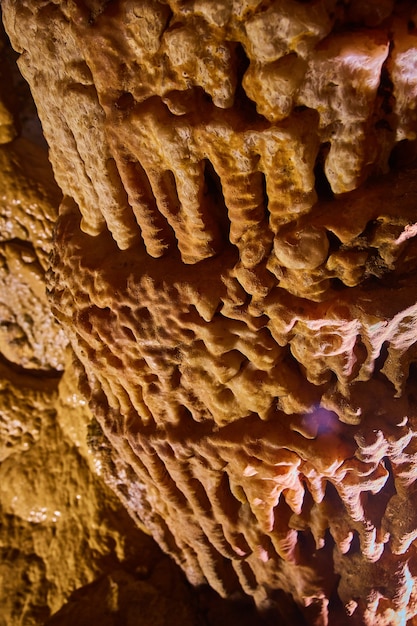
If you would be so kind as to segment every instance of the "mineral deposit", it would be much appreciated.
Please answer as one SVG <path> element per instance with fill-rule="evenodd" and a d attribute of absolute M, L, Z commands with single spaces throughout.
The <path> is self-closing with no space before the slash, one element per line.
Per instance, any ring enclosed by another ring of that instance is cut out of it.
<path fill-rule="evenodd" d="M 360 0 L 2 0 L 5 25 L 37 105 L 57 183 L 63 192 L 47 283 L 51 306 L 76 355 L 80 389 L 103 432 L 102 470 L 134 520 L 147 527 L 164 551 L 175 559 L 195 587 L 207 582 L 225 598 L 243 593 L 254 598 L 259 612 L 287 624 L 405 626 L 417 615 L 416 492 L 417 466 L 417 252 L 416 173 L 417 13 L 414 2 Z M 10 243 L 3 256 L 19 277 L 33 271 L 31 259 Z M 37 368 L 56 355 L 38 354 L 35 340 L 30 352 L 15 351 L 9 359 L 29 359 Z"/>

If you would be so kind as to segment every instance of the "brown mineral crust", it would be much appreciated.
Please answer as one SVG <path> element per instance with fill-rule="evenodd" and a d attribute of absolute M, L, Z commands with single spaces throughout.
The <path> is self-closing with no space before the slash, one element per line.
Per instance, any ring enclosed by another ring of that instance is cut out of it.
<path fill-rule="evenodd" d="M 406 376 L 399 379 L 381 360 L 384 344 L 390 355 L 401 336 L 404 340 L 397 359 L 415 341 L 415 292 L 400 281 L 395 287 L 368 284 L 341 292 L 325 303 L 308 303 L 277 288 L 264 300 L 239 302 L 239 320 L 224 317 L 221 310 L 234 308 L 227 289 L 234 253 L 205 262 L 207 274 L 172 257 L 169 266 L 159 260 L 146 261 L 147 273 L 143 275 L 146 251 L 117 252 L 110 238 L 103 237 L 94 249 L 78 228 L 79 216 L 68 207 L 57 234 L 53 281 L 55 311 L 70 333 L 74 347 L 92 383 L 92 404 L 104 422 L 112 443 L 143 483 L 149 485 L 149 495 L 132 496 L 129 506 L 139 512 L 165 549 L 175 556 L 194 583 L 200 582 L 199 571 L 223 594 L 231 594 L 240 586 L 262 605 L 267 588 L 275 585 L 291 594 L 300 605 L 310 597 L 323 608 L 337 583 L 336 573 L 330 579 L 332 545 L 338 554 L 350 553 L 357 535 L 364 565 L 403 551 L 399 545 L 410 547 L 413 513 L 402 527 L 392 526 L 392 506 L 383 515 L 387 503 L 397 492 L 405 493 L 416 468 L 413 453 L 415 380 Z M 357 623 L 371 610 L 365 600 L 357 610 Z M 395 398 L 390 382 L 397 385 L 400 397 Z M 85 303 L 75 311 L 70 307 L 73 301 Z M 298 364 L 313 383 L 307 384 Z M 377 411 L 372 398 L 379 398 Z M 201 546 L 195 555 L 195 540 Z"/>
<path fill-rule="evenodd" d="M 412 102 L 414 87 L 412 10 L 402 3 L 270 2 L 207 3 L 203 2 L 43 2 L 4 0 L 5 23 L 37 102 L 58 183 L 64 191 L 49 281 L 51 302 L 85 371 L 83 389 L 112 446 L 110 478 L 134 518 L 144 522 L 166 552 L 172 554 L 195 586 L 206 580 L 223 595 L 230 596 L 241 590 L 254 597 L 260 610 L 278 606 L 280 592 L 293 598 L 310 624 L 403 625 L 416 614 L 415 514 L 408 502 L 416 475 L 416 287 L 411 278 L 416 271 L 414 168 L 380 177 L 396 159 L 389 159 L 395 142 L 414 141 L 415 121 Z M 283 99 L 272 97 L 286 80 Z M 398 163 L 408 153 L 396 146 Z"/>
<path fill-rule="evenodd" d="M 1 146 L 0 259 L 0 619 L 2 626 L 33 626 L 99 623 L 114 626 L 133 621 L 162 626 L 172 623 L 172 614 L 184 625 L 234 623 L 260 626 L 251 600 L 234 603 L 223 601 L 205 586 L 197 592 L 190 587 L 182 573 L 149 536 L 142 533 L 143 523 L 138 516 L 133 521 L 103 481 L 104 469 L 109 463 L 121 473 L 122 481 L 117 476 L 107 480 L 122 499 L 128 500 L 145 488 L 137 480 L 126 489 L 124 481 L 129 468 L 120 458 L 111 463 L 108 442 L 77 389 L 71 351 L 66 352 L 67 339 L 51 313 L 46 299 L 44 275 L 52 245 L 52 229 L 61 195 L 52 177 L 46 152 L 32 142 L 38 140 L 37 123 L 29 101 L 24 100 L 23 109 L 15 110 L 16 129 L 31 140 L 9 137 L 7 145 Z M 19 91 L 26 92 L 16 74 Z"/>
<path fill-rule="evenodd" d="M 48 371 L 58 371 L 63 369 L 65 360 L 66 336 L 51 314 L 46 297 L 44 273 L 33 250 L 28 246 L 21 243 L 0 244 L 0 352 L 7 361 L 29 370 Z"/>
<path fill-rule="evenodd" d="M 57 210 L 62 196 L 54 181 L 45 151 L 29 140 L 22 138 L 17 138 L 12 142 L 0 148 L 1 193 L 0 206 L 0 238 L 2 242 L 8 241 L 29 242 L 33 248 L 44 271 L 48 266 L 48 259 L 52 246 L 52 230 L 57 214 Z"/>
<path fill-rule="evenodd" d="M 105 571 L 126 566 L 125 561 L 136 552 L 136 560 L 151 569 L 164 559 L 151 539 L 140 532 L 99 476 L 86 442 L 87 426 L 92 417 L 79 393 L 66 356 L 67 340 L 62 329 L 51 315 L 45 292 L 45 271 L 52 246 L 52 228 L 57 215 L 61 194 L 54 181 L 45 151 L 31 141 L 15 136 L 21 111 L 15 109 L 8 119 L 17 123 L 0 150 L 1 197 L 0 202 L 0 580 L 1 624 L 39 626 L 65 603 L 73 590 L 91 582 Z M 2 56 L 2 74 L 10 78 Z M 11 82 L 1 82 L 1 88 L 11 89 Z M 62 379 L 62 371 L 67 365 L 67 371 Z"/>
<path fill-rule="evenodd" d="M 45 274 L 52 245 L 52 228 L 56 217 L 61 195 L 53 179 L 45 151 L 26 139 L 18 138 L 0 147 L 1 195 L 0 206 L 0 352 L 7 361 L 24 369 L 55 372 L 63 369 L 67 342 L 64 332 L 51 314 L 45 291 Z"/>
<path fill-rule="evenodd" d="M 159 550 L 151 538 L 139 530 L 115 496 L 103 482 L 101 459 L 87 448 L 87 431 L 90 439 L 98 439 L 90 425 L 94 420 L 78 390 L 68 361 L 63 379 L 48 378 L 13 372 L 0 362 L 0 575 L 3 581 L 0 589 L 1 617 L 6 626 L 17 626 L 23 623 L 29 626 L 64 625 L 78 621 L 87 625 L 89 619 L 102 619 L 101 623 L 120 624 L 122 619 L 146 617 L 148 623 L 169 624 L 172 613 L 176 609 L 183 623 L 195 626 L 200 620 L 197 603 L 181 574 Z"/>
<path fill-rule="evenodd" d="M 231 241 L 239 246 L 243 263 L 252 267 L 263 260 L 269 246 L 268 223 L 273 232 L 299 214 L 309 212 L 315 201 L 313 169 L 319 142 L 331 142 L 324 167 L 334 192 L 339 193 L 355 188 L 369 173 L 384 167 L 391 148 L 405 133 L 386 136 L 385 126 L 398 124 L 397 116 L 387 118 L 378 88 L 385 64 L 394 89 L 400 89 L 403 95 L 397 106 L 411 114 L 413 86 L 401 69 L 406 62 L 399 52 L 391 58 L 389 48 L 391 22 L 353 34 L 330 33 L 333 23 L 341 24 L 350 17 L 335 3 L 273 3 L 265 12 L 248 3 L 236 3 L 232 12 L 220 4 L 213 8 L 198 2 L 170 6 L 156 2 L 138 4 L 127 0 L 95 7 L 76 3 L 18 3 L 6 1 L 5 20 L 16 49 L 26 51 L 19 62 L 23 72 L 35 88 L 34 94 L 50 148 L 56 177 L 63 191 L 76 200 L 83 215 L 83 228 L 94 235 L 107 225 L 121 248 L 136 244 L 139 225 L 151 256 L 159 256 L 168 250 L 173 228 L 185 262 L 196 262 L 215 253 L 219 244 L 213 217 L 213 202 L 207 201 L 204 182 L 205 163 L 209 160 L 220 179 L 231 224 Z M 265 63 L 296 63 L 303 70 L 286 70 L 298 84 L 295 101 L 279 119 L 283 125 L 273 126 L 278 120 L 265 114 L 261 103 L 256 114 L 249 99 L 242 98 L 237 80 L 246 66 L 244 49 L 249 57 L 249 67 L 243 79 L 244 90 L 256 100 L 269 90 L 251 86 L 250 75 L 263 76 Z M 396 36 L 405 51 L 413 45 L 401 36 L 404 20 L 396 17 Z M 303 125 L 293 106 L 302 104 L 310 109 Z M 285 18 L 272 39 L 268 34 L 281 15 Z M 311 109 L 319 111 L 320 129 L 316 128 Z M 228 92 L 221 97 L 212 86 L 220 86 Z M 59 48 L 60 39 L 65 38 L 65 50 Z M 364 13 L 376 11 L 371 3 Z M 253 225 L 244 229 L 239 220 Z"/>
<path fill-rule="evenodd" d="M 325 172 L 332 190 L 338 194 L 357 188 L 367 173 L 368 166 L 377 160 L 378 144 L 376 140 L 373 113 L 383 65 L 389 53 L 389 35 L 382 30 L 378 31 L 336 34 L 327 38 L 311 56 L 305 77 L 297 96 L 298 102 L 319 111 L 322 141 L 330 141 L 330 149 L 326 159 Z"/>
<path fill-rule="evenodd" d="M 0 351 L 2 359 L 11 366 L 54 375 L 64 367 L 65 349 L 68 343 L 63 331 L 51 314 L 45 291 L 45 273 L 52 244 L 52 228 L 57 215 L 61 194 L 53 179 L 45 151 L 27 139 L 20 137 L 16 138 L 18 111 L 9 114 L 13 130 L 0 146 L 1 195 L 0 200 Z M 12 74 L 8 64 L 4 49 L 2 63 L 3 71 L 7 78 L 7 83 L 2 81 L 2 89 L 7 84 L 11 92 Z M 5 99 L 9 105 L 14 99 L 10 97 Z"/>

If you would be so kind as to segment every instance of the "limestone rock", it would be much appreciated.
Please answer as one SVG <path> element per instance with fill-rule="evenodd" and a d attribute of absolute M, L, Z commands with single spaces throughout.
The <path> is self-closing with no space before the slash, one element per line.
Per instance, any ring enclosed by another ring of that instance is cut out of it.
<path fill-rule="evenodd" d="M 0 351 L 5 359 L 26 369 L 45 371 L 59 371 L 64 368 L 65 352 L 67 341 L 65 334 L 51 314 L 46 298 L 44 273 L 33 250 L 22 243 L 7 243 L 0 246 L 0 313 L 1 317 L 0 328 Z"/>
<path fill-rule="evenodd" d="M 6 27 L 34 94 L 58 184 L 63 192 L 47 286 L 53 311 L 65 329 L 77 358 L 81 390 L 103 431 L 94 442 L 108 481 L 138 524 L 144 524 L 197 587 L 206 581 L 225 598 L 242 592 L 254 598 L 260 611 L 296 624 L 404 625 L 417 615 L 416 519 L 413 507 L 416 476 L 416 331 L 417 327 L 415 162 L 407 162 L 416 136 L 413 5 L 404 2 L 270 1 L 202 2 L 113 0 L 68 1 L 2 0 Z M 129 586 L 137 583 L 118 574 L 101 582 L 117 596 L 123 578 Z"/>
<path fill-rule="evenodd" d="M 114 541 L 113 560 L 117 561 L 124 548 L 117 544 L 118 536 L 105 520 L 107 507 L 117 508 L 117 504 L 103 498 L 104 494 L 97 479 L 91 482 L 87 461 L 82 458 L 72 442 L 63 438 L 57 420 L 57 406 L 58 394 L 57 381 L 51 380 L 44 382 L 24 374 L 14 375 L 2 368 L 2 393 L 1 408 L 2 442 L 0 496 L 2 523 L 1 541 L 2 551 L 1 567 L 3 584 L 1 591 L 2 618 L 5 624 L 17 624 L 23 622 L 30 624 L 43 623 L 50 613 L 59 609 L 72 590 L 92 580 L 100 571 L 98 553 L 107 553 L 106 543 Z M 85 525 L 93 529 L 95 520 L 96 530 L 86 542 Z"/>
<path fill-rule="evenodd" d="M 61 195 L 53 180 L 46 153 L 38 136 L 36 118 L 31 120 L 31 102 L 23 101 L 12 117 L 21 134 L 19 138 L 9 137 L 7 145 L 1 145 L 0 167 L 0 495 L 0 626 L 37 626 L 100 621 L 119 625 L 135 619 L 151 624 L 171 624 L 173 612 L 186 625 L 230 623 L 233 619 L 250 626 L 256 618 L 251 602 L 229 605 L 206 588 L 197 595 L 168 557 L 162 554 L 139 520 L 136 524 L 103 480 L 104 465 L 109 459 L 104 436 L 78 390 L 72 359 L 63 330 L 51 314 L 45 291 L 45 272 L 52 246 L 52 229 Z M 113 481 L 113 488 L 122 492 L 124 484 Z"/>

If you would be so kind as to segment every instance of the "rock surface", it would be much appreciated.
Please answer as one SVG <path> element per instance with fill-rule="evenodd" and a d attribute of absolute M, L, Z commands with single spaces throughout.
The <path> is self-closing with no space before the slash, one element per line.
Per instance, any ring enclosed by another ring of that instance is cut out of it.
<path fill-rule="evenodd" d="M 0 626 L 64 626 L 76 623 L 121 626 L 134 623 L 169 625 L 174 613 L 182 624 L 192 626 L 238 622 L 250 626 L 259 621 L 250 602 L 224 602 L 206 587 L 195 592 L 181 573 L 144 530 L 143 524 L 138 527 L 103 480 L 101 431 L 78 390 L 72 354 L 62 328 L 52 316 L 45 292 L 45 272 L 52 246 L 52 228 L 56 218 L 61 195 L 54 181 L 30 102 L 30 97 L 13 65 L 14 61 L 9 44 L 3 39 L 2 74 L 12 81 L 14 98 L 5 98 L 7 131 L 0 135 L 4 140 L 0 148 L 0 573 Z M 0 96 L 6 84 L 0 83 Z"/>
<path fill-rule="evenodd" d="M 76 354 L 80 388 L 100 426 L 90 440 L 108 481 L 135 521 L 147 527 L 165 552 L 173 556 L 194 586 L 208 583 L 226 598 L 243 592 L 254 598 L 260 612 L 290 624 L 406 625 L 417 615 L 417 521 L 415 511 L 417 408 L 417 290 L 415 117 L 417 18 L 412 2 L 269 1 L 90 1 L 3 0 L 5 25 L 34 96 L 48 144 L 55 177 L 63 193 L 48 280 L 50 302 Z M 137 588 L 129 574 L 115 573 L 91 588 L 92 597 L 102 589 Z M 29 263 L 13 246 L 4 263 Z M 7 358 L 50 362 L 33 351 Z M 87 611 L 80 596 L 72 620 Z"/>

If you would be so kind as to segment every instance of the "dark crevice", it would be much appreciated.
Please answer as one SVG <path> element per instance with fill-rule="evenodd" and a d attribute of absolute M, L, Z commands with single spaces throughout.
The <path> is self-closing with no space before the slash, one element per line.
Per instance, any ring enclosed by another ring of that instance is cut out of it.
<path fill-rule="evenodd" d="M 267 191 L 267 185 L 266 176 L 264 172 L 260 172 L 261 179 L 262 195 L 264 202 L 264 213 L 265 217 L 268 221 L 269 223 L 269 213 L 268 209 L 269 205 L 269 199 Z"/>
<path fill-rule="evenodd" d="M 379 492 L 375 494 L 369 493 L 367 503 L 367 512 L 372 522 L 377 528 L 381 527 L 383 518 L 388 504 L 392 497 L 395 496 L 397 492 L 395 486 L 394 474 L 390 459 L 388 457 L 384 457 L 383 462 L 384 463 L 389 475 L 385 484 Z"/>
<path fill-rule="evenodd" d="M 116 101 L 114 105 L 116 109 L 120 110 L 121 111 L 129 111 L 133 109 L 135 105 L 135 100 L 133 96 L 130 92 L 123 92 Z"/>
<path fill-rule="evenodd" d="M 391 78 L 389 66 L 391 62 L 391 57 L 394 44 L 391 39 L 388 55 L 383 64 L 381 70 L 380 78 L 374 110 L 374 117 L 375 121 L 374 126 L 377 139 L 381 146 L 388 145 L 394 145 L 396 142 L 396 132 L 398 125 L 398 116 L 394 113 L 395 105 L 394 86 Z M 381 164 L 382 173 L 387 165 L 391 168 L 392 161 L 396 158 L 391 155 L 384 158 L 389 162 Z"/>
<path fill-rule="evenodd" d="M 350 556 L 354 554 L 358 554 L 361 553 L 360 538 L 358 533 L 355 529 L 352 534 L 353 535 L 348 552 L 346 554 Z"/>
<path fill-rule="evenodd" d="M 250 566 L 250 564 L 246 561 L 242 561 L 241 564 L 241 570 L 243 575 L 245 579 L 246 584 L 249 588 L 254 590 L 257 588 L 257 584 L 256 577 Z"/>
<path fill-rule="evenodd" d="M 407 380 L 408 399 L 411 406 L 417 405 L 417 387 L 416 383 L 417 379 L 417 361 L 410 362 Z"/>
<path fill-rule="evenodd" d="M 325 173 L 325 163 L 330 150 L 330 142 L 326 142 L 320 146 L 314 169 L 315 181 L 315 189 L 319 200 L 333 200 L 334 194 Z"/>
<path fill-rule="evenodd" d="M 380 372 L 383 367 L 388 356 L 389 341 L 385 341 L 381 347 L 381 349 L 379 355 L 376 359 L 374 363 L 374 372 L 375 374 L 379 372 Z"/>
<path fill-rule="evenodd" d="M 274 3 L 274 0 L 262 0 L 258 6 L 252 10 L 252 12 L 258 14 L 266 12 Z M 307 0 L 308 2 L 312 0 Z M 302 0 L 300 1 L 304 1 L 306 0 Z"/>
<path fill-rule="evenodd" d="M 238 526 L 239 515 L 241 507 L 241 503 L 237 500 L 231 491 L 229 477 L 227 473 L 223 471 L 220 482 L 216 491 L 216 496 L 222 510 L 222 512 L 229 521 L 236 527 Z"/>
<path fill-rule="evenodd" d="M 11 88 L 2 91 L 2 96 L 8 109 L 13 112 L 17 129 L 18 135 L 32 141 L 37 145 L 46 150 L 48 146 L 44 137 L 42 128 L 33 99 L 29 85 L 20 72 L 17 63 L 19 55 L 12 47 L 1 23 L 1 6 L 0 9 L 0 28 L 2 37 L 7 43 L 3 52 L 3 60 L 0 70 L 0 78 L 5 86 L 10 84 Z"/>
<path fill-rule="evenodd" d="M 10 245 L 15 246 L 23 247 L 28 250 L 30 250 L 37 259 L 35 249 L 32 242 L 28 240 L 21 239 L 16 237 L 17 238 L 13 238 L 2 240 L 0 242 L 0 246 Z"/>
<path fill-rule="evenodd" d="M 412 141 L 407 139 L 404 139 L 395 145 L 392 150 L 388 161 L 390 169 L 397 171 L 408 167 L 417 161 L 417 140 Z"/>
<path fill-rule="evenodd" d="M 329 242 L 329 249 L 328 256 L 329 256 L 333 253 L 339 250 L 342 245 L 342 241 L 338 238 L 336 234 L 329 230 L 326 230 L 326 234 Z"/>
<path fill-rule="evenodd" d="M 204 194 L 210 198 L 211 202 L 211 214 L 214 220 L 218 225 L 223 238 L 225 242 L 229 242 L 229 236 L 231 224 L 228 214 L 228 210 L 226 205 L 220 178 L 214 168 L 212 164 L 208 159 L 204 159 L 204 173 L 205 185 Z"/>
<path fill-rule="evenodd" d="M 381 225 L 381 221 L 377 220 L 370 220 L 366 225 L 365 229 L 362 232 L 359 237 L 359 239 L 365 240 L 367 244 L 371 244 L 375 237 L 376 232 Z"/>
<path fill-rule="evenodd" d="M 194 420 L 193 416 L 190 410 L 185 405 L 181 405 L 178 407 L 178 411 L 181 415 L 181 424 L 185 425 L 189 428 L 193 426 Z M 175 374 L 175 378 L 173 384 L 174 389 L 179 386 L 181 381 L 181 374 L 179 370 L 176 370 Z M 186 429 L 184 425 L 184 432 Z"/>
<path fill-rule="evenodd" d="M 240 582 L 233 566 L 233 562 L 219 553 L 214 546 L 208 545 L 209 551 L 212 555 L 212 560 L 217 580 L 224 581 L 223 585 L 227 596 L 231 596 L 234 594 L 239 594 L 241 590 Z"/>
<path fill-rule="evenodd" d="M 338 278 L 331 278 L 330 280 L 330 284 L 331 290 L 336 291 L 341 291 L 347 289 L 346 285 Z"/>
<path fill-rule="evenodd" d="M 297 534 L 297 550 L 299 551 L 301 563 L 308 562 L 308 557 L 309 557 L 316 552 L 315 540 L 310 529 L 304 530 L 299 530 Z"/>
<path fill-rule="evenodd" d="M 0 354 L 0 366 L 6 367 L 12 371 L 20 376 L 25 376 L 38 379 L 59 380 L 62 376 L 64 372 L 62 371 L 50 369 L 36 369 L 26 368 L 20 365 L 9 360 L 2 354 Z"/>
<path fill-rule="evenodd" d="M 380 81 L 377 92 L 377 98 L 379 101 L 379 108 L 383 115 L 388 116 L 392 114 L 395 104 L 395 98 L 393 94 L 394 88 L 387 65 L 390 58 L 390 53 L 391 53 L 393 45 L 391 41 L 390 52 L 381 69 Z"/>
<path fill-rule="evenodd" d="M 188 483 L 188 487 L 190 488 L 189 496 L 188 496 L 191 502 L 194 500 L 197 504 L 198 508 L 202 510 L 207 518 L 212 518 L 212 506 L 205 489 L 203 485 L 197 478 L 194 477 L 189 479 Z"/>
<path fill-rule="evenodd" d="M 280 589 L 269 590 L 269 595 L 268 604 L 264 607 L 260 607 L 260 614 L 269 626 L 290 626 L 288 625 L 306 626 L 310 623 L 303 615 L 300 609 L 296 604 L 291 595 Z"/>
<path fill-rule="evenodd" d="M 174 173 L 170 170 L 165 170 L 162 174 L 160 178 L 159 185 L 161 193 L 161 196 L 165 196 L 164 200 L 167 200 L 162 203 L 166 206 L 167 211 L 170 215 L 175 216 L 179 213 L 181 208 L 181 204 L 178 195 L 175 177 Z"/>
<path fill-rule="evenodd" d="M 131 328 L 122 325 L 121 328 L 122 331 L 128 340 L 132 342 L 136 342 L 136 338 Z"/>
<path fill-rule="evenodd" d="M 333 616 L 337 616 L 337 622 L 338 626 L 343 626 L 348 624 L 348 618 L 346 614 L 346 610 L 345 606 L 340 597 L 338 591 L 339 584 L 341 579 L 341 575 L 335 575 L 335 582 L 332 591 L 330 595 L 328 608 L 329 614 Z M 331 538 L 332 542 L 334 540 Z"/>
<path fill-rule="evenodd" d="M 235 110 L 238 112 L 240 119 L 244 120 L 246 124 L 252 125 L 261 122 L 269 124 L 269 123 L 263 115 L 259 114 L 256 108 L 256 104 L 247 95 L 242 85 L 243 78 L 250 64 L 249 58 L 247 56 L 243 46 L 241 43 L 237 43 L 235 48 L 236 70 L 237 82 L 235 96 Z"/>
<path fill-rule="evenodd" d="M 158 6 L 163 8 L 165 12 L 165 23 L 163 29 L 162 28 L 163 33 L 170 28 L 170 27 L 172 23 L 175 19 L 176 17 L 172 9 L 167 5 L 163 5 L 162 3 L 158 2 Z"/>

